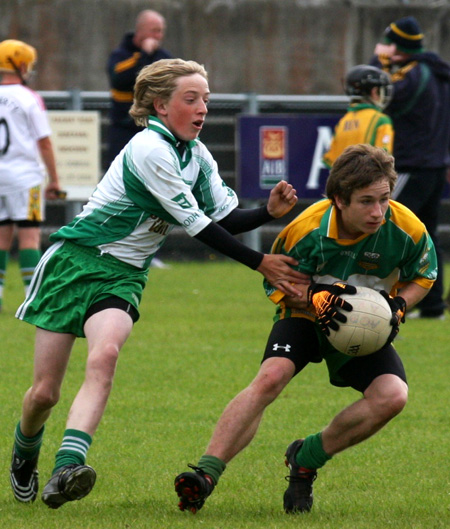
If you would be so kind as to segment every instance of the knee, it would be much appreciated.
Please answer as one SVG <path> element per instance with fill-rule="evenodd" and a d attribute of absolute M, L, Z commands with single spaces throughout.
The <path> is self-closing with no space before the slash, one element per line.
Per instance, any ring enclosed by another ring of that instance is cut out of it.
<path fill-rule="evenodd" d="M 117 363 L 119 351 L 117 346 L 113 344 L 107 344 L 102 347 L 101 351 L 91 351 L 88 358 L 87 365 L 87 378 L 93 378 L 98 381 L 108 385 L 112 383 Z"/>
<path fill-rule="evenodd" d="M 277 364 L 272 364 L 271 366 L 263 368 L 252 384 L 261 397 L 265 399 L 269 403 L 276 399 L 281 392 L 292 377 L 291 367 Z"/>
<path fill-rule="evenodd" d="M 58 402 L 60 397 L 60 393 L 59 389 L 55 389 L 48 385 L 40 384 L 35 387 L 31 388 L 29 395 L 32 407 L 37 410 L 42 411 L 48 410 L 54 407 Z"/>
<path fill-rule="evenodd" d="M 383 416 L 383 420 L 387 421 L 399 414 L 404 408 L 407 402 L 408 396 L 408 387 L 402 380 L 398 379 L 397 380 L 383 388 L 379 393 L 376 399 L 379 414 Z"/>
<path fill-rule="evenodd" d="M 406 405 L 408 398 L 408 390 L 406 384 L 404 384 L 393 391 L 389 399 L 389 405 L 391 412 L 392 417 L 396 416 L 403 410 Z"/>

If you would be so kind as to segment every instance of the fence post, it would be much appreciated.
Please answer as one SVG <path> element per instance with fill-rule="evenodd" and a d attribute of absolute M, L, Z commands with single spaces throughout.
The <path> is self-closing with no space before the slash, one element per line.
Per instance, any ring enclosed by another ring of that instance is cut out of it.
<path fill-rule="evenodd" d="M 77 200 L 70 200 L 70 199 L 65 202 L 65 209 L 64 213 L 65 219 L 66 224 L 70 223 L 73 219 L 82 209 L 84 202 Z M 69 105 L 72 111 L 82 111 L 84 106 L 82 97 L 81 90 L 77 88 L 69 90 L 70 97 L 70 101 Z"/>
<path fill-rule="evenodd" d="M 83 108 L 83 104 L 81 94 L 81 90 L 76 88 L 70 90 L 70 105 L 72 110 L 77 110 L 75 111 L 82 110 Z"/>
<path fill-rule="evenodd" d="M 258 228 L 243 234 L 243 241 L 245 245 L 257 251 L 261 251 L 262 244 L 261 241 L 261 230 L 262 229 Z M 249 93 L 248 96 L 247 106 L 247 110 L 249 114 L 255 115 L 259 113 L 259 108 L 258 97 L 256 93 Z M 259 202 L 256 200 L 244 200 L 242 201 L 246 208 L 254 208 L 259 206 Z M 241 179 L 243 176 L 241 174 Z"/>

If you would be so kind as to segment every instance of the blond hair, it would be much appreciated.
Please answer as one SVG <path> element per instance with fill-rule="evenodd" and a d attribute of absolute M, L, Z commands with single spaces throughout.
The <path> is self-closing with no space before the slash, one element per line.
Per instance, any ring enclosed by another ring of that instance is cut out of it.
<path fill-rule="evenodd" d="M 199 74 L 207 80 L 207 72 L 203 66 L 194 61 L 187 61 L 180 59 L 162 59 L 151 64 L 143 68 L 138 75 L 134 87 L 134 97 L 133 104 L 129 112 L 137 126 L 148 126 L 148 119 L 149 115 L 156 115 L 156 111 L 154 107 L 154 102 L 156 98 L 160 98 L 164 101 L 168 101 L 172 95 L 177 86 L 177 79 L 181 77 L 197 74 Z"/>

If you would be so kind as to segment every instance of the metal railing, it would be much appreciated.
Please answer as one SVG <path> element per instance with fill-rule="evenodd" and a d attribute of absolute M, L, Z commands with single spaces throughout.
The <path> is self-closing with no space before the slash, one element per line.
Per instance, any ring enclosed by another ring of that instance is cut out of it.
<path fill-rule="evenodd" d="M 315 95 L 265 95 L 252 93 L 226 94 L 212 93 L 210 99 L 207 126 L 218 128 L 219 132 L 216 133 L 211 141 L 207 141 L 208 147 L 214 155 L 226 156 L 232 166 L 221 171 L 222 176 L 228 181 L 235 179 L 235 171 L 236 145 L 234 139 L 235 115 L 242 113 L 253 114 L 276 113 L 344 113 L 349 103 L 349 98 L 345 96 Z M 108 91 L 86 91 L 75 89 L 64 91 L 39 91 L 49 110 L 98 110 L 101 115 L 102 139 L 107 137 L 105 130 L 109 123 L 110 95 Z M 260 234 L 255 232 L 246 235 L 246 242 L 253 247 L 260 247 Z M 446 236 L 450 233 L 450 224 L 447 213 L 439 227 L 439 232 Z M 233 134 L 228 134 L 228 140 L 224 141 L 222 133 L 225 127 L 233 127 Z M 100 144 L 103 152 L 107 150 L 107 141 L 103 139 Z M 450 211 L 450 199 L 445 199 L 444 206 L 446 211 Z M 66 210 L 71 216 L 73 207 L 67 203 Z"/>
<path fill-rule="evenodd" d="M 341 111 L 345 109 L 349 101 L 348 96 L 308 95 L 264 95 L 252 93 L 228 94 L 212 93 L 210 97 L 210 107 L 215 108 L 238 108 L 243 112 L 254 114 L 268 110 L 272 111 L 273 107 L 280 107 L 291 110 L 298 110 L 319 112 L 328 111 Z M 102 110 L 110 107 L 110 94 L 106 91 L 85 91 L 74 89 L 66 91 L 39 91 L 40 95 L 44 98 L 49 109 L 54 109 L 83 110 L 96 108 Z"/>

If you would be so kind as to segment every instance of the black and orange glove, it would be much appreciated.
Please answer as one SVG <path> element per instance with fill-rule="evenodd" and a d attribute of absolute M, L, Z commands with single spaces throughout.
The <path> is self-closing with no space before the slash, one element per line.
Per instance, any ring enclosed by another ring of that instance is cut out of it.
<path fill-rule="evenodd" d="M 406 302 L 401 296 L 391 297 L 386 291 L 382 290 L 380 293 L 388 303 L 392 312 L 392 317 L 390 323 L 393 328 L 389 336 L 385 346 L 391 343 L 395 338 L 399 331 L 399 324 L 405 322 Z"/>
<path fill-rule="evenodd" d="M 345 323 L 348 318 L 337 309 L 340 308 L 346 311 L 351 311 L 353 308 L 351 304 L 339 297 L 342 294 L 356 294 L 356 287 L 338 282 L 332 285 L 316 283 L 311 284 L 308 289 L 308 304 L 312 304 L 315 308 L 318 321 L 323 332 L 329 337 L 329 329 L 338 330 L 339 328 L 337 321 Z"/>

